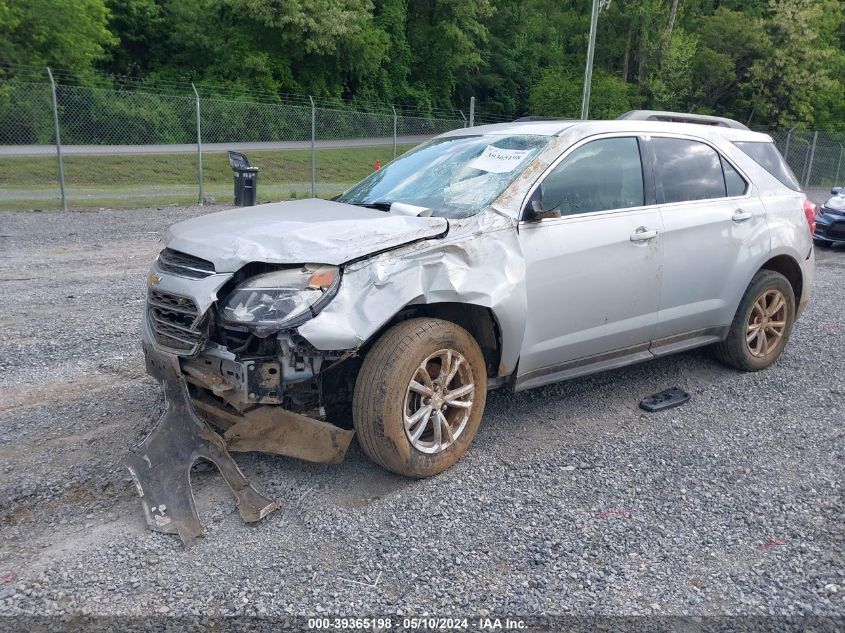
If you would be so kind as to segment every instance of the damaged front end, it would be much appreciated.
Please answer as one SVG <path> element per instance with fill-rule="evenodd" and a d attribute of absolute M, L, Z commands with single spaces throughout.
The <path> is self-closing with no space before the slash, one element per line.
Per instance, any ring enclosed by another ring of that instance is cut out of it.
<path fill-rule="evenodd" d="M 201 532 L 190 489 L 190 466 L 201 457 L 215 463 L 234 492 L 245 521 L 256 520 L 275 509 L 276 503 L 260 496 L 239 471 L 230 453 L 241 451 L 272 453 L 320 463 L 341 462 L 352 440 L 352 398 L 365 351 L 391 323 L 421 315 L 442 317 L 464 327 L 479 342 L 491 381 L 502 385 L 516 363 L 525 323 L 524 263 L 516 243 L 515 218 L 495 206 L 488 212 L 460 219 L 403 215 L 329 201 L 309 200 L 260 206 L 197 217 L 171 228 L 149 277 L 142 335 L 148 372 L 163 383 L 169 407 L 153 431 L 127 462 L 138 485 L 150 529 L 179 534 L 187 545 Z"/>
<path fill-rule="evenodd" d="M 187 547 L 202 533 L 190 486 L 191 467 L 201 457 L 215 464 L 235 496 L 244 522 L 256 522 L 277 508 L 279 503 L 260 495 L 240 471 L 229 452 L 260 452 L 288 456 L 319 463 L 340 463 L 352 440 L 351 420 L 342 414 L 351 390 L 343 368 L 354 365 L 354 351 L 319 353 L 290 328 L 313 314 L 314 305 L 330 299 L 339 281 L 339 269 L 328 267 L 247 266 L 238 274 L 220 275 L 201 260 L 165 249 L 155 264 L 149 280 L 142 344 L 148 373 L 163 383 L 167 409 L 151 433 L 126 461 L 138 489 L 150 529 L 178 534 Z M 275 275 L 276 293 L 262 287 L 262 278 Z M 280 282 L 297 276 L 308 279 L 298 287 Z M 326 421 L 327 409 L 334 411 L 341 426 Z M 185 279 L 187 270 L 196 276 Z"/>

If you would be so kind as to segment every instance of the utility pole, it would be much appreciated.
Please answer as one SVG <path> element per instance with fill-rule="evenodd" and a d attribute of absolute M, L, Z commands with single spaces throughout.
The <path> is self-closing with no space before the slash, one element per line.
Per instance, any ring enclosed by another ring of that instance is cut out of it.
<path fill-rule="evenodd" d="M 584 120 L 588 119 L 593 65 L 598 15 L 601 0 L 593 0 L 591 16 L 591 22 L 584 82 L 582 102 L 581 119 Z"/>

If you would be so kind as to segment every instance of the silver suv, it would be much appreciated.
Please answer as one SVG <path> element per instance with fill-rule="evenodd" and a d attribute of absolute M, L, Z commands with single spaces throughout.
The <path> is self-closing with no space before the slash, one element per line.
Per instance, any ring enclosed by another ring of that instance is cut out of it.
<path fill-rule="evenodd" d="M 794 322 L 809 301 L 814 276 L 813 209 L 769 137 L 729 120 L 667 113 L 635 112 L 615 121 L 527 121 L 454 130 L 412 149 L 333 200 L 308 199 L 228 210 L 173 225 L 150 274 L 143 338 L 150 373 L 161 378 L 163 361 L 175 366 L 197 412 L 226 432 L 260 419 L 262 430 L 244 449 L 294 454 L 318 461 L 337 461 L 306 445 L 338 437 L 332 430 L 353 429 L 364 452 L 378 464 L 401 475 L 426 478 L 454 464 L 466 451 L 480 426 L 488 390 L 501 387 L 518 391 L 707 345 L 728 365 L 748 372 L 767 368 L 784 352 Z"/>

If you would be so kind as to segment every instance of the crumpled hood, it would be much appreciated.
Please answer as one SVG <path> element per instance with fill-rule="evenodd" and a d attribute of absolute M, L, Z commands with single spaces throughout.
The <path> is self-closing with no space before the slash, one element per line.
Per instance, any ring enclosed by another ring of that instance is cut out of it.
<path fill-rule="evenodd" d="M 318 199 L 305 200 L 273 203 L 244 208 L 237 208 L 194 218 L 171 226 L 165 236 L 166 247 L 214 262 L 216 272 L 234 272 L 249 262 L 288 264 L 318 263 L 338 265 L 369 254 L 445 233 L 449 227 L 445 218 L 396 216 L 383 211 Z"/>

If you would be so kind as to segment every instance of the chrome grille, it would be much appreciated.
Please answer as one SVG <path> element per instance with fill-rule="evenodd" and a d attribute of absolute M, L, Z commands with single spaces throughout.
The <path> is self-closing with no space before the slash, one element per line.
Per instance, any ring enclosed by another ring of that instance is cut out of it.
<path fill-rule="evenodd" d="M 148 289 L 147 306 L 150 326 L 158 344 L 163 347 L 181 354 L 193 354 L 198 347 L 202 334 L 198 327 L 200 319 L 199 311 L 195 303 L 190 299 L 153 289 Z"/>
<path fill-rule="evenodd" d="M 215 270 L 213 263 L 209 261 L 167 248 L 160 253 L 156 264 L 159 270 L 176 275 L 190 278 L 201 279 L 214 274 Z"/>

